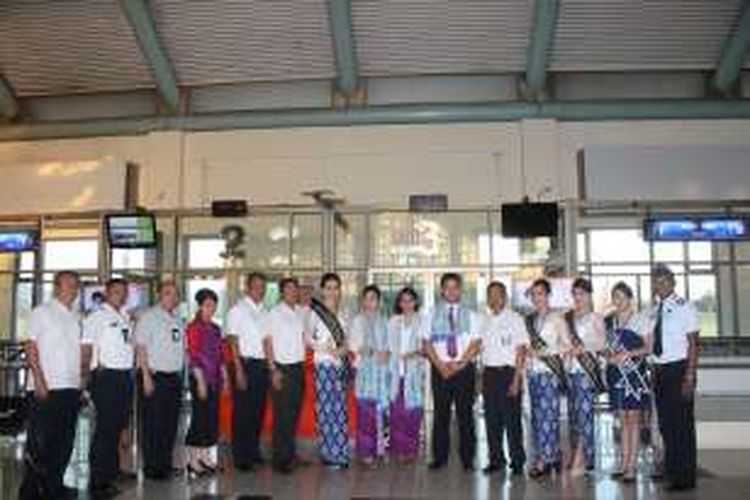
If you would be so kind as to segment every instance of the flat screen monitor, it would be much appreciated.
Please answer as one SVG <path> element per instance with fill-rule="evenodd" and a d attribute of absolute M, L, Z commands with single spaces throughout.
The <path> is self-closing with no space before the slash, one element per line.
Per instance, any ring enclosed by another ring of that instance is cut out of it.
<path fill-rule="evenodd" d="M 39 242 L 39 233 L 38 229 L 13 230 L 0 229 L 0 253 L 12 253 L 30 251 L 37 249 Z"/>
<path fill-rule="evenodd" d="M 750 239 L 750 218 L 736 217 L 675 217 L 673 218 L 653 218 L 644 220 L 644 239 L 648 241 L 740 241 Z"/>
<path fill-rule="evenodd" d="M 119 215 L 108 215 L 106 218 L 107 234 L 110 248 L 124 248 L 128 249 L 139 248 L 152 248 L 156 246 L 156 225 L 153 215 L 147 214 Z"/>
<path fill-rule="evenodd" d="M 558 208 L 556 203 L 514 203 L 512 204 L 503 204 L 502 209 L 502 236 L 507 237 L 531 238 L 538 237 L 554 237 L 557 235 L 558 223 Z"/>

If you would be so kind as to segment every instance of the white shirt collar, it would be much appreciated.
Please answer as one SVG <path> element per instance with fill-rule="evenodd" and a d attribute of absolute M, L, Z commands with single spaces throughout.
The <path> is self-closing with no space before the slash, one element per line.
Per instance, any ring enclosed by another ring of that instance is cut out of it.
<path fill-rule="evenodd" d="M 54 306 L 67 313 L 74 313 L 75 311 L 75 302 L 69 306 L 66 305 L 60 301 L 57 297 L 53 297 L 51 301 L 51 302 Z"/>

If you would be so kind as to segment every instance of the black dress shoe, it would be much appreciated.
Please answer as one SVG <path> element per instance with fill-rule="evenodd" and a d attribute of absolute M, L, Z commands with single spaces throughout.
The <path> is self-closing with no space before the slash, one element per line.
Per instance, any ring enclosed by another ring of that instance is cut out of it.
<path fill-rule="evenodd" d="M 473 472 L 475 469 L 473 465 L 471 464 L 464 464 L 463 467 L 464 472 Z"/>
<path fill-rule="evenodd" d="M 293 468 L 291 465 L 285 464 L 287 465 L 274 465 L 273 467 L 273 471 L 277 473 L 285 475 L 289 475 L 293 473 Z"/>
<path fill-rule="evenodd" d="M 252 462 L 254 466 L 262 466 L 266 464 L 267 462 L 263 457 L 259 456 L 257 457 L 255 457 Z"/>
<path fill-rule="evenodd" d="M 523 467 L 524 466 L 511 466 L 511 474 L 514 476 L 522 476 L 524 472 Z"/>
<path fill-rule="evenodd" d="M 61 498 L 65 500 L 72 500 L 77 499 L 79 494 L 78 489 L 66 486 L 63 486 L 63 489 L 61 493 Z"/>
<path fill-rule="evenodd" d="M 695 483 L 679 483 L 675 482 L 668 485 L 666 488 L 667 491 L 675 492 L 680 491 L 686 491 L 694 489 L 696 487 Z"/>
<path fill-rule="evenodd" d="M 137 481 L 138 475 L 136 472 L 124 470 L 119 470 L 117 474 L 117 482 L 128 482 Z"/>
<path fill-rule="evenodd" d="M 234 469 L 238 471 L 244 472 L 248 472 L 254 470 L 255 466 L 251 463 L 235 463 L 234 465 Z"/>
<path fill-rule="evenodd" d="M 495 473 L 501 469 L 497 464 L 490 464 L 483 469 L 483 473 L 488 475 L 491 474 Z"/>
<path fill-rule="evenodd" d="M 433 461 L 427 467 L 431 470 L 438 470 L 443 468 L 446 464 L 445 462 Z"/>
<path fill-rule="evenodd" d="M 120 490 L 116 486 L 112 484 L 100 484 L 96 485 L 92 485 L 89 489 L 90 493 L 90 497 L 97 500 L 101 500 L 113 498 L 120 494 Z"/>

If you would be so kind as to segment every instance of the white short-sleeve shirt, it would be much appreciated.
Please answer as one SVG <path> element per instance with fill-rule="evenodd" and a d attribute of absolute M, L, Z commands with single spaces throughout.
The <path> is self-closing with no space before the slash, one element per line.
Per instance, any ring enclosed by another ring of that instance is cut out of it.
<path fill-rule="evenodd" d="M 589 312 L 582 316 L 575 316 L 574 318 L 576 333 L 583 343 L 584 350 L 595 353 L 603 349 L 606 345 L 606 338 L 604 332 L 604 321 L 602 316 L 596 312 Z M 585 371 L 577 359 L 571 358 L 568 363 L 568 368 L 571 373 L 581 373 Z"/>
<path fill-rule="evenodd" d="M 88 316 L 84 322 L 82 344 L 91 345 L 93 349 L 93 364 L 101 368 L 120 370 L 132 369 L 134 365 L 134 348 L 132 323 L 126 313 L 116 310 L 109 304 L 104 304 L 102 308 Z"/>
<path fill-rule="evenodd" d="M 522 316 L 505 306 L 498 314 L 490 310 L 484 315 L 480 338 L 482 342 L 482 361 L 484 366 L 492 367 L 515 366 L 518 348 L 527 344 L 527 334 Z"/>
<path fill-rule="evenodd" d="M 274 355 L 274 361 L 281 364 L 291 364 L 303 362 L 305 358 L 304 330 L 304 312 L 296 306 L 292 307 L 281 301 L 267 314 L 264 324 L 265 337 L 271 337 Z"/>
<path fill-rule="evenodd" d="M 245 296 L 234 305 L 229 312 L 227 320 L 227 327 L 224 334 L 237 336 L 240 354 L 244 358 L 265 359 L 263 347 L 263 341 L 264 335 L 262 329 L 264 318 L 268 312 L 263 303 L 257 304 L 250 297 Z"/>
<path fill-rule="evenodd" d="M 137 345 L 141 346 L 145 349 L 150 370 L 158 372 L 174 373 L 182 371 L 185 361 L 185 323 L 176 311 L 171 312 L 167 311 L 159 304 L 142 313 L 135 327 L 135 341 Z"/>
<path fill-rule="evenodd" d="M 435 352 L 440 360 L 446 362 L 451 362 L 460 360 L 471 343 L 473 341 L 480 338 L 479 332 L 481 327 L 481 322 L 474 311 L 467 310 L 469 316 L 468 327 L 468 331 L 463 331 L 457 332 L 456 342 L 457 350 L 457 356 L 451 357 L 448 353 L 448 346 L 447 341 L 435 338 L 435 333 L 441 332 L 432 332 L 435 315 L 439 309 L 435 309 L 425 316 L 427 323 L 421 331 L 423 339 L 431 343 Z M 452 310 L 451 314 L 459 315 L 458 308 L 466 308 L 461 304 L 456 303 L 452 304 L 445 303 L 443 306 L 447 312 Z"/>
<path fill-rule="evenodd" d="M 34 341 L 38 349 L 40 366 L 49 390 L 76 389 L 80 388 L 80 347 L 82 326 L 80 314 L 75 307 L 69 308 L 56 299 L 35 307 L 31 315 L 29 329 L 25 338 L 20 339 Z M 33 375 L 30 375 L 28 389 L 33 390 Z"/>
<path fill-rule="evenodd" d="M 661 313 L 662 327 L 662 356 L 652 356 L 655 364 L 664 364 L 683 360 L 687 358 L 689 342 L 688 335 L 700 331 L 700 321 L 696 308 L 689 302 L 675 294 L 663 299 L 663 305 Z M 659 309 L 658 305 L 653 308 L 653 317 L 652 325 L 656 324 Z"/>

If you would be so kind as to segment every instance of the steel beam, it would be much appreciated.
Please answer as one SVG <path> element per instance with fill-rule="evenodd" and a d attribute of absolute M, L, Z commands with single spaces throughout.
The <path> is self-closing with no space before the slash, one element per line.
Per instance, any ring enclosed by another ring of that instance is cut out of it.
<path fill-rule="evenodd" d="M 143 56 L 149 64 L 161 100 L 168 114 L 176 114 L 179 108 L 179 90 L 176 75 L 158 36 L 154 20 L 146 0 L 121 0 L 122 8 L 132 27 L 141 50 Z"/>
<path fill-rule="evenodd" d="M 329 13 L 331 36 L 337 75 L 336 82 L 338 90 L 347 96 L 352 94 L 357 89 L 359 82 L 359 68 L 353 34 L 351 12 L 351 0 L 329 0 Z"/>
<path fill-rule="evenodd" d="M 548 57 L 553 45 L 560 5 L 559 0 L 535 0 L 526 64 L 525 89 L 527 96 L 533 99 L 538 99 L 544 91 L 547 78 Z"/>
<path fill-rule="evenodd" d="M 726 42 L 723 49 L 722 54 L 712 80 L 713 87 L 720 92 L 726 94 L 730 92 L 739 80 L 743 62 L 748 49 L 750 49 L 750 0 L 744 0 L 737 23 L 733 32 Z"/>

